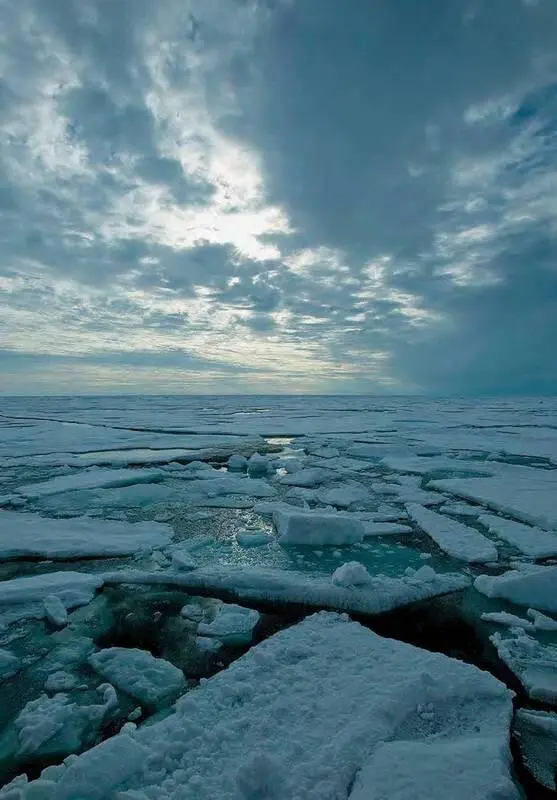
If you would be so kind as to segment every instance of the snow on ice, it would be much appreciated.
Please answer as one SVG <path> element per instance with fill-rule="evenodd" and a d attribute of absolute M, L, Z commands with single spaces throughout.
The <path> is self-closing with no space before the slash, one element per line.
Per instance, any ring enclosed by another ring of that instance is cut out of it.
<path fill-rule="evenodd" d="M 382 637 L 335 614 L 321 613 L 271 637 L 178 701 L 175 713 L 151 726 L 127 730 L 78 757 L 47 771 L 43 779 L 19 783 L 19 800 L 42 796 L 52 800 L 102 800 L 118 796 L 122 800 L 215 800 L 233 800 L 268 797 L 277 800 L 336 800 L 349 797 L 405 800 L 409 797 L 451 797 L 460 800 L 518 800 L 519 794 L 511 779 L 508 740 L 512 710 L 511 693 L 495 677 L 468 664 Z"/>
<path fill-rule="evenodd" d="M 491 541 L 474 529 L 416 504 L 408 504 L 406 507 L 409 515 L 419 526 L 426 533 L 435 541 L 437 545 L 451 556 L 471 563 L 496 561 L 498 557 L 497 549 Z"/>

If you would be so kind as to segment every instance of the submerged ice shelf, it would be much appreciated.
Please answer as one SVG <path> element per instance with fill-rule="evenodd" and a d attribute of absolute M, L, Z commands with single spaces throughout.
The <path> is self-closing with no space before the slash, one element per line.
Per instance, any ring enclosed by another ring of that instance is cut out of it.
<path fill-rule="evenodd" d="M 14 720 L 50 717 L 67 726 L 68 738 L 55 733 L 27 757 L 58 764 L 66 753 L 92 747 L 96 737 L 112 737 L 62 766 L 49 767 L 38 782 L 15 781 L 13 797 L 83 798 L 205 797 L 227 785 L 243 800 L 276 786 L 276 798 L 407 798 L 411 783 L 434 799 L 449 778 L 452 797 L 518 797 L 509 776 L 508 738 L 510 698 L 504 689 L 478 689 L 494 679 L 465 664 L 479 694 L 461 694 L 469 678 L 451 685 L 452 661 L 378 636 L 335 616 L 317 616 L 254 645 L 313 610 L 345 611 L 374 624 L 408 614 L 476 600 L 475 628 L 523 687 L 522 702 L 554 703 L 557 633 L 554 496 L 557 467 L 557 407 L 393 400 L 377 406 L 362 398 L 267 399 L 250 406 L 245 399 L 208 399 L 205 405 L 144 398 L 115 402 L 104 418 L 102 407 L 34 400 L 13 407 L 0 400 L 0 693 L 6 704 L 8 740 L 18 742 Z M 232 765 L 227 727 L 206 725 L 219 702 L 235 695 L 261 740 L 280 743 L 277 754 L 238 734 L 240 753 Z M 371 716 L 385 707 L 390 722 L 372 747 L 361 748 L 356 698 Z M 279 714 L 297 705 L 305 710 L 299 731 L 306 758 L 286 752 Z M 179 742 L 184 708 L 199 716 L 203 737 L 190 728 L 191 754 Z M 477 711 L 487 696 L 490 722 L 479 736 L 462 703 Z M 327 772 L 325 755 L 350 755 L 351 777 Z M 108 608 L 113 597 L 128 598 L 131 609 L 116 623 Z M 197 676 L 224 671 L 191 693 L 188 668 Z M 177 711 L 165 721 L 149 720 L 181 694 Z M 352 678 L 350 661 L 362 667 L 352 695 L 342 682 Z M 371 653 L 383 653 L 393 669 L 380 674 Z M 313 680 L 325 704 L 303 693 Z M 212 774 L 198 770 L 206 752 L 211 752 Z M 419 693 L 408 688 L 424 664 Z M 112 681 L 106 697 L 95 692 L 105 679 Z M 323 672 L 327 661 L 338 665 L 337 676 Z M 260 707 L 268 721 L 264 731 L 256 720 Z M 409 675 L 397 669 L 399 647 Z M 283 754 L 293 766 L 292 776 L 281 767 Z M 546 762 L 533 771 L 547 780 Z M 11 684 L 25 697 L 18 707 Z M 388 635 L 401 635 L 395 621 Z M 335 713 L 324 718 L 327 701 Z M 69 658 L 56 655 L 65 646 Z"/>

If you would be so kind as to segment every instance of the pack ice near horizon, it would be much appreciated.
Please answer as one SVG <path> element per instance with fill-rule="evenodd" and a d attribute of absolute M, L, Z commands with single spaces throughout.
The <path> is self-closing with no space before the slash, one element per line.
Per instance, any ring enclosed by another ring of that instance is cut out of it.
<path fill-rule="evenodd" d="M 552 796 L 557 762 L 557 401 L 553 399 L 433 400 L 410 398 L 252 397 L 142 397 L 0 398 L 0 775 L 2 800 L 265 800 L 404 800 L 440 798 L 491 800 Z"/>

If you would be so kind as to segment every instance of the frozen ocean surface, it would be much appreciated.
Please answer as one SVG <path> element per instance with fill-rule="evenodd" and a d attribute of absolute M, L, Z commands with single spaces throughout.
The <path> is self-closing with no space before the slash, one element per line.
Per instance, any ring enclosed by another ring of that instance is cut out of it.
<path fill-rule="evenodd" d="M 447 400 L 353 397 L 130 397 L 0 398 L 0 777 L 0 799 L 28 799 L 265 798 L 488 798 L 542 797 L 554 787 L 555 725 L 557 702 L 557 401 L 550 399 Z"/>

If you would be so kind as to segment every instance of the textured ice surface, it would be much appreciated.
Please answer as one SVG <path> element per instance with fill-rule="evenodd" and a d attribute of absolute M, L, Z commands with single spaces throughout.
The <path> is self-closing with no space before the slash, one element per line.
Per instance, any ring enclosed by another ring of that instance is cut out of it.
<path fill-rule="evenodd" d="M 128 555 L 170 544 L 173 531 L 168 525 L 154 522 L 129 523 L 111 520 L 96 520 L 86 517 L 67 519 L 53 519 L 35 514 L 20 512 L 0 511 L 0 558 L 7 559 L 38 557 L 53 559 L 69 559 L 96 556 L 117 556 Z"/>
<path fill-rule="evenodd" d="M 516 467 L 512 470 L 508 469 L 503 475 L 486 478 L 461 478 L 433 481 L 431 486 L 480 503 L 491 509 L 505 513 L 525 522 L 545 528 L 557 530 L 557 505 L 554 500 L 557 493 L 557 470 L 534 470 L 530 468 Z"/>
<path fill-rule="evenodd" d="M 511 544 L 527 556 L 538 559 L 557 555 L 557 534 L 552 533 L 538 528 L 490 514 L 483 514 L 478 517 L 479 522 L 483 525 L 492 533 Z"/>
<path fill-rule="evenodd" d="M 474 587 L 483 594 L 491 598 L 502 598 L 518 605 L 530 607 L 544 611 L 557 612 L 557 566 L 533 566 L 525 569 L 509 571 L 499 576 L 482 575 L 477 577 L 474 583 Z"/>
<path fill-rule="evenodd" d="M 116 796 L 124 800 L 216 800 L 235 800 L 267 797 L 276 800 L 335 800 L 348 797 L 353 781 L 359 798 L 432 798 L 432 786 L 440 787 L 445 795 L 486 800 L 519 798 L 510 778 L 508 739 L 512 708 L 510 692 L 492 676 L 468 664 L 378 636 L 357 624 L 331 614 L 319 614 L 271 637 L 178 702 L 176 713 L 151 726 L 114 737 L 50 774 L 49 800 L 107 800 Z M 31 800 L 33 789 L 41 787 L 39 781 L 22 786 L 21 800 Z M 368 778 L 372 763 L 379 780 L 370 786 Z M 469 794 L 462 793 L 464 760 Z"/>
<path fill-rule="evenodd" d="M 233 604 L 223 603 L 218 605 L 213 620 L 208 623 L 201 622 L 198 627 L 199 636 L 216 638 L 223 642 L 233 645 L 242 645 L 247 644 L 251 641 L 254 630 L 259 620 L 260 616 L 257 611 Z"/>
<path fill-rule="evenodd" d="M 437 544 L 442 549 L 453 557 L 469 562 L 485 562 L 497 560 L 498 556 L 497 549 L 491 541 L 477 531 L 454 520 L 415 504 L 408 504 L 406 507 L 409 515 Z"/>
<path fill-rule="evenodd" d="M 364 535 L 364 526 L 360 520 L 350 518 L 349 516 L 315 511 L 302 511 L 294 508 L 288 511 L 283 509 L 275 512 L 273 518 L 281 543 L 313 546 L 349 545 L 362 540 Z"/>
<path fill-rule="evenodd" d="M 499 656 L 520 681 L 528 695 L 533 699 L 545 702 L 557 706 L 557 645 L 543 644 L 522 630 L 515 629 L 508 636 L 497 632 L 490 637 L 498 652 Z"/>
<path fill-rule="evenodd" d="M 88 660 L 92 668 L 118 688 L 135 698 L 144 705 L 154 708 L 168 703 L 185 690 L 186 686 L 183 672 L 164 659 L 156 658 L 145 650 L 114 647 L 99 651 L 90 656 Z"/>
<path fill-rule="evenodd" d="M 164 472 L 158 470 L 128 469 L 115 470 L 95 468 L 72 474 L 54 477 L 47 481 L 20 486 L 15 490 L 20 494 L 28 499 L 32 499 L 73 491 L 86 489 L 120 487 L 142 483 L 152 483 L 163 479 Z"/>
<path fill-rule="evenodd" d="M 323 607 L 372 614 L 377 614 L 421 600 L 466 588 L 470 583 L 469 577 L 457 574 L 437 574 L 431 567 L 423 567 L 400 578 L 390 578 L 383 576 L 373 576 L 368 585 L 348 588 L 335 585 L 331 576 L 317 576 L 302 572 L 245 567 L 219 566 L 202 568 L 186 573 L 127 571 L 107 573 L 103 576 L 106 583 L 116 585 L 127 583 L 176 586 L 189 590 L 204 590 L 209 593 L 230 592 L 238 598 L 253 601 L 269 601 L 274 603 L 303 604 L 309 607 Z"/>
<path fill-rule="evenodd" d="M 548 789 L 555 791 L 557 787 L 556 779 L 557 775 L 557 713 L 546 712 L 521 708 L 517 710 L 515 721 L 515 730 L 522 757 L 527 767 L 537 781 Z"/>

